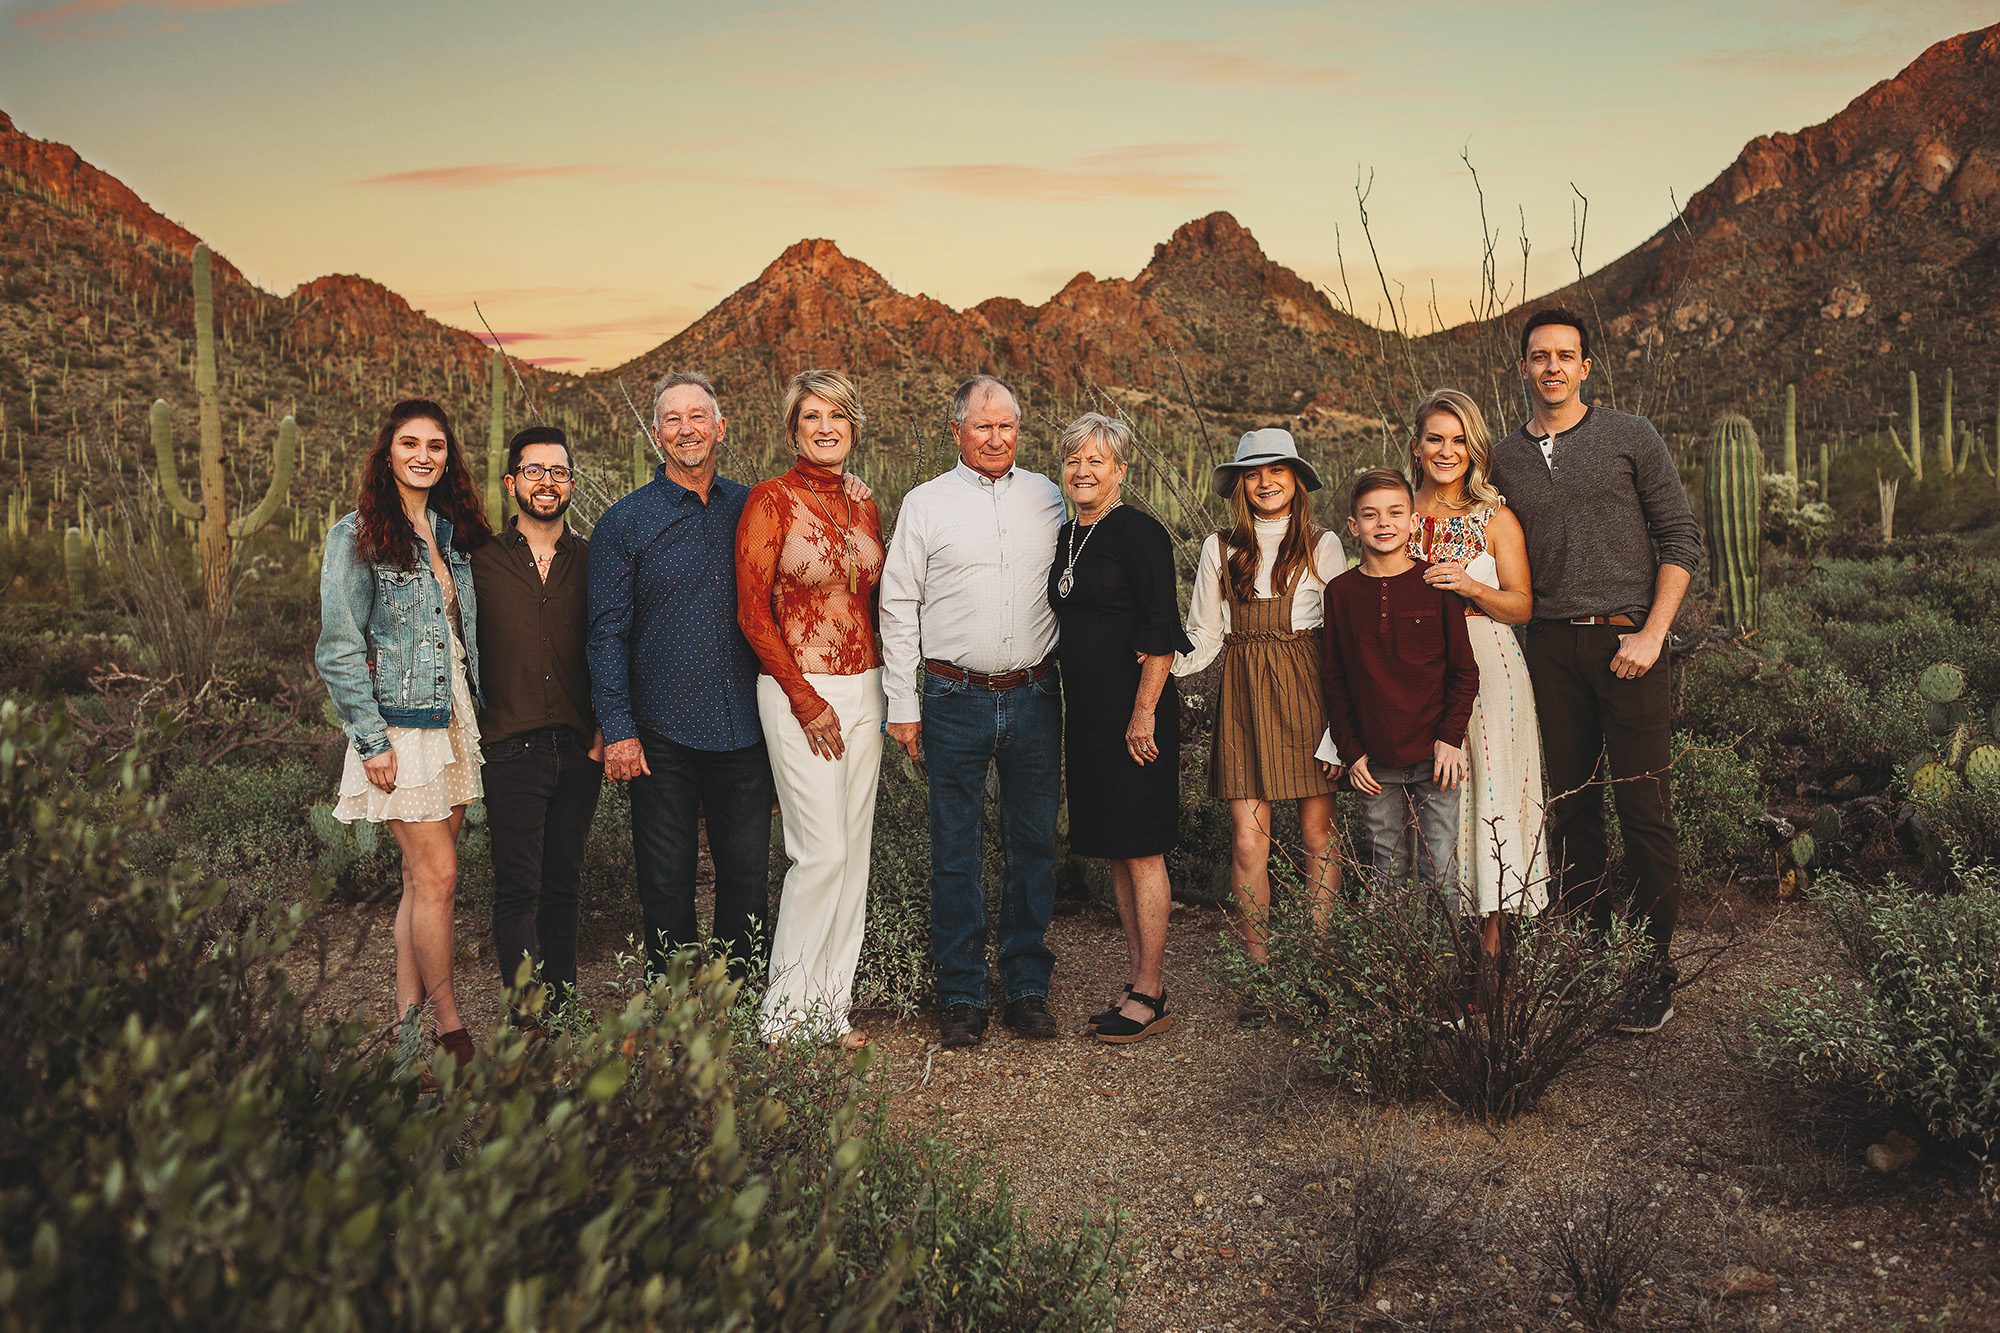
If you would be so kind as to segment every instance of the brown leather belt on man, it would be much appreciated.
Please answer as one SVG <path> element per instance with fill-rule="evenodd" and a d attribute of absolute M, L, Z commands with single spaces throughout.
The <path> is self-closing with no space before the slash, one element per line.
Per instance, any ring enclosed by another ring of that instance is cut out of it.
<path fill-rule="evenodd" d="M 923 662 L 926 672 L 954 682 L 963 682 L 976 688 L 991 691 L 1004 691 L 1044 679 L 1055 669 L 1055 659 L 1050 657 L 1033 666 L 995 674 L 968 671 L 954 664 L 926 658 Z"/>
<path fill-rule="evenodd" d="M 1575 625 L 1606 625 L 1631 628 L 1637 627 L 1637 623 L 1630 615 L 1620 613 L 1608 615 L 1597 615 L 1573 618 L 1568 623 Z"/>

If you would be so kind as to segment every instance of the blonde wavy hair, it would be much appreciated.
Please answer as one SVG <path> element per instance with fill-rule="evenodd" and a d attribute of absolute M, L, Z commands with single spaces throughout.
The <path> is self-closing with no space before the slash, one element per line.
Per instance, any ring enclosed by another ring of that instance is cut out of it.
<path fill-rule="evenodd" d="M 866 417 L 860 405 L 856 387 L 848 376 L 836 370 L 808 369 L 797 373 L 790 381 L 783 404 L 783 414 L 788 441 L 795 442 L 804 399 L 809 396 L 819 397 L 847 416 L 851 424 L 854 448 L 860 446 Z"/>
<path fill-rule="evenodd" d="M 1413 431 L 1409 446 L 1409 475 L 1414 489 L 1421 490 L 1426 478 L 1418 451 L 1428 417 L 1442 411 L 1455 417 L 1464 429 L 1469 458 L 1465 480 L 1466 508 L 1499 506 L 1503 500 L 1491 481 L 1492 436 L 1477 402 L 1468 394 L 1456 389 L 1445 388 L 1432 391 L 1418 405 L 1413 414 Z"/>

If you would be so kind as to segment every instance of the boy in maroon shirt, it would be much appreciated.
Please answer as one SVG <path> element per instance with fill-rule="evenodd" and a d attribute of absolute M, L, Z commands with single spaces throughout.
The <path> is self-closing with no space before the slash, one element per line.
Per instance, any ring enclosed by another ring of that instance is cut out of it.
<path fill-rule="evenodd" d="M 1352 786 L 1360 794 L 1375 867 L 1389 884 L 1402 882 L 1410 868 L 1409 846 L 1413 809 L 1418 832 L 1417 876 L 1420 884 L 1456 883 L 1461 785 L 1468 765 L 1462 747 L 1479 683 L 1461 600 L 1423 581 L 1423 565 L 1407 554 L 1415 507 L 1409 481 L 1397 471 L 1379 467 L 1360 475 L 1351 493 L 1349 529 L 1362 543 L 1361 564 L 1329 582 L 1324 595 L 1321 665 L 1328 725 Z"/>

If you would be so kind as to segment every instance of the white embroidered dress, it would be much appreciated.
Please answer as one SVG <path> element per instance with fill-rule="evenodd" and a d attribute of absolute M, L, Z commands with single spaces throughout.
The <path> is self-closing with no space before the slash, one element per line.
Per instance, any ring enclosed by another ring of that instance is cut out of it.
<path fill-rule="evenodd" d="M 1524 656 L 1512 628 L 1479 613 L 1466 617 L 1466 627 L 1481 677 L 1466 736 L 1469 776 L 1461 788 L 1459 865 L 1473 867 L 1465 886 L 1468 908 L 1481 915 L 1499 911 L 1532 915 L 1546 906 L 1549 879 L 1544 828 L 1544 784 L 1539 727 Z M 1496 561 L 1487 546 L 1486 529 L 1495 510 L 1484 507 L 1472 513 L 1440 519 L 1420 515 L 1408 549 L 1411 557 L 1428 562 L 1461 561 L 1471 577 L 1492 587 L 1499 584 Z"/>

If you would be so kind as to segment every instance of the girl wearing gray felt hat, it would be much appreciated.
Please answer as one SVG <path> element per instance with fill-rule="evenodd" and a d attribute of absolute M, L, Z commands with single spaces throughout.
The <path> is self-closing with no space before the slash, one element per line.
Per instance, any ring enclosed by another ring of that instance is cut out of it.
<path fill-rule="evenodd" d="M 1250 431 L 1241 436 L 1233 461 L 1215 466 L 1212 483 L 1215 494 L 1225 499 L 1230 497 L 1242 471 L 1274 463 L 1285 463 L 1295 471 L 1308 491 L 1319 490 L 1322 484 L 1316 470 L 1301 457 L 1291 433 L 1283 428 L 1267 427 Z"/>

